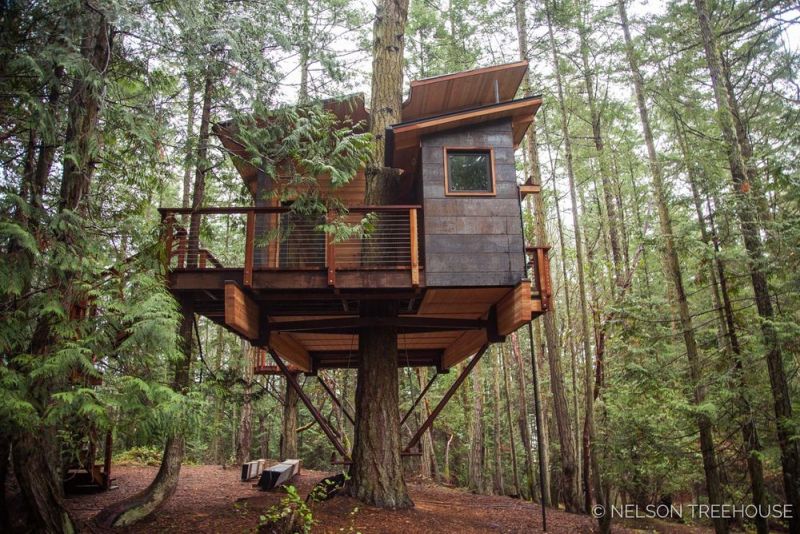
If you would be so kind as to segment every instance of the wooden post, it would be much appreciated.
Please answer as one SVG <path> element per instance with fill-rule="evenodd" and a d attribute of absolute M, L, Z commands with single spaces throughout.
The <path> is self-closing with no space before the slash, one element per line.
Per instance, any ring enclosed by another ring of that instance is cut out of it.
<path fill-rule="evenodd" d="M 207 260 L 208 254 L 207 250 L 203 249 L 199 249 L 199 268 L 201 269 L 205 269 L 206 267 Z"/>
<path fill-rule="evenodd" d="M 326 234 L 326 257 L 327 275 L 328 287 L 335 287 L 336 283 L 336 256 L 334 242 L 334 236 L 331 234 Z M 327 221 L 330 223 L 336 216 L 335 212 L 328 212 Z"/>
<path fill-rule="evenodd" d="M 419 286 L 419 260 L 418 237 L 417 212 L 416 208 L 409 209 L 410 241 L 411 277 L 411 285 L 415 288 Z"/>
<path fill-rule="evenodd" d="M 243 284 L 246 288 L 252 286 L 254 255 L 255 227 L 255 212 L 251 210 L 247 210 L 246 229 L 245 254 L 243 277 Z"/>
<path fill-rule="evenodd" d="M 543 292 L 543 311 L 548 311 L 551 307 L 551 303 L 552 291 L 550 270 L 549 255 L 549 247 L 544 247 L 543 250 L 542 265 L 539 270 L 542 272 L 543 284 L 544 287 Z"/>

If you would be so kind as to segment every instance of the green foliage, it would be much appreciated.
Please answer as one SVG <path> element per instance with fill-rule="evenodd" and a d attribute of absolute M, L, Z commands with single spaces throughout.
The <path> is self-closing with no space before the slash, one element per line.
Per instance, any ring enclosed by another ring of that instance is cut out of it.
<path fill-rule="evenodd" d="M 268 532 L 286 532 L 294 534 L 310 534 L 315 523 L 311 508 L 304 499 L 302 499 L 293 485 L 287 485 L 282 487 L 288 494 L 281 499 L 280 503 L 271 507 L 259 516 L 259 525 Z"/>
<path fill-rule="evenodd" d="M 114 464 L 120 465 L 141 466 L 160 466 L 163 452 L 160 448 L 149 446 L 143 446 L 141 447 L 133 447 L 120 453 L 114 455 L 113 460 Z"/>

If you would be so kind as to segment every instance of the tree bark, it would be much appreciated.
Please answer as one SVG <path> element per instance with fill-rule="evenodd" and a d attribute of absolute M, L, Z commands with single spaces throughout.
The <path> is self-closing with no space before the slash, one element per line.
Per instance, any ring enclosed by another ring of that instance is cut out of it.
<path fill-rule="evenodd" d="M 561 353 L 557 337 L 556 313 L 543 314 L 542 319 L 550 378 L 550 385 L 553 402 L 553 410 L 558 431 L 561 458 L 562 478 L 563 483 L 561 489 L 567 511 L 573 512 L 577 510 L 575 455 L 575 447 L 571 430 L 561 360 Z M 525 147 L 531 184 L 541 186 L 541 173 L 537 148 L 535 122 L 529 128 Z M 545 223 L 546 219 L 546 211 L 542 195 L 538 193 L 533 195 L 535 232 L 537 245 L 544 246 L 549 244 Z M 515 9 L 520 55 L 522 59 L 529 59 L 526 8 L 525 2 L 515 2 Z M 529 72 L 526 71 L 523 81 L 523 88 L 527 96 L 533 95 Z M 546 494 L 544 504 L 552 505 L 552 497 Z M 549 476 L 549 461 L 546 466 Z"/>
<path fill-rule="evenodd" d="M 400 452 L 398 356 L 397 351 L 397 332 L 395 327 L 363 328 L 359 333 L 359 350 L 360 356 L 356 394 L 356 414 L 355 435 L 349 489 L 352 496 L 368 504 L 384 508 L 399 509 L 413 506 L 404 481 Z M 361 314 L 370 317 L 391 317 L 397 313 L 396 304 L 382 301 L 362 301 Z"/>
<path fill-rule="evenodd" d="M 282 427 L 280 447 L 280 457 L 281 461 L 298 458 L 297 410 L 299 398 L 297 392 L 290 385 L 288 381 L 284 379 L 285 385 L 285 391 L 283 408 Z"/>
<path fill-rule="evenodd" d="M 379 327 L 360 330 L 359 335 L 359 364 L 356 391 L 356 417 L 353 454 L 349 486 L 350 494 L 368 504 L 388 508 L 404 508 L 413 506 L 404 481 L 400 452 L 399 395 L 397 344 L 397 330 L 393 327 Z M 396 198 L 399 185 L 399 173 L 384 166 L 385 154 L 385 128 L 400 121 L 402 101 L 402 74 L 405 27 L 408 14 L 408 0 L 380 0 L 376 7 L 376 16 L 373 29 L 373 55 L 370 130 L 375 141 L 371 164 L 368 168 L 365 198 L 366 204 L 388 204 Z M 361 315 L 367 317 L 390 317 L 397 314 L 397 303 L 389 301 L 363 301 L 361 305 Z"/>
<path fill-rule="evenodd" d="M 748 256 L 748 266 L 758 312 L 761 319 L 761 328 L 774 404 L 783 475 L 783 484 L 786 501 L 795 511 L 800 510 L 800 443 L 792 438 L 790 423 L 792 419 L 792 405 L 779 337 L 773 322 L 774 314 L 765 265 L 765 256 L 757 222 L 757 215 L 751 187 L 747 187 L 748 179 L 747 166 L 735 130 L 733 113 L 731 109 L 728 91 L 724 84 L 718 46 L 712 29 L 706 0 L 694 0 L 698 20 L 718 112 L 716 116 L 725 142 L 734 190 L 734 205 Z M 794 513 L 789 521 L 790 531 L 800 532 L 800 514 Z"/>
<path fill-rule="evenodd" d="M 198 144 L 195 165 L 195 179 L 192 197 L 192 209 L 197 210 L 202 207 L 205 196 L 205 177 L 209 166 L 208 159 L 208 145 L 210 130 L 210 120 L 213 92 L 213 80 L 210 68 L 207 68 L 205 76 L 203 96 L 203 104 L 198 135 Z M 200 214 L 193 212 L 190 218 L 186 264 L 188 268 L 197 268 L 199 260 L 199 237 L 202 218 Z"/>
<path fill-rule="evenodd" d="M 622 24 L 627 56 L 646 145 L 652 178 L 654 196 L 656 201 L 661 233 L 664 241 L 662 255 L 674 294 L 689 365 L 689 373 L 693 389 L 693 404 L 700 406 L 705 398 L 705 388 L 702 382 L 700 361 L 686 295 L 683 285 L 681 269 L 676 249 L 666 194 L 660 165 L 656 151 L 644 91 L 644 84 L 633 47 L 625 5 L 625 0 L 618 0 L 619 13 Z M 724 502 L 712 432 L 712 423 L 707 415 L 698 413 L 697 420 L 700 436 L 700 443 L 709 501 L 713 505 L 720 505 Z M 728 532 L 727 521 L 718 517 L 714 522 L 715 531 L 719 534 Z"/>
<path fill-rule="evenodd" d="M 585 506 L 588 511 L 591 507 L 590 474 L 598 504 L 605 506 L 606 502 L 600 479 L 600 473 L 590 467 L 597 464 L 593 448 L 594 432 L 594 408 L 592 360 L 589 333 L 588 307 L 583 263 L 584 258 L 581 228 L 576 193 L 571 142 L 567 119 L 567 110 L 565 104 L 559 59 L 553 31 L 551 7 L 549 0 L 545 5 L 549 39 L 556 77 L 558 97 L 561 119 L 561 127 L 564 143 L 566 164 L 573 218 L 573 226 L 575 242 L 578 280 L 580 316 L 581 321 L 584 358 L 585 409 L 584 414 L 585 425 L 584 456 L 588 461 L 584 461 L 583 474 L 584 480 Z M 610 514 L 605 514 L 599 521 L 602 532 L 610 532 Z"/>
<path fill-rule="evenodd" d="M 98 147 L 100 143 L 98 127 L 105 95 L 104 79 L 110 60 L 112 48 L 112 29 L 104 13 L 81 6 L 78 15 L 82 29 L 80 52 L 94 73 L 75 77 L 70 95 L 65 140 L 65 153 L 70 157 L 64 157 L 58 211 L 78 211 L 83 208 L 81 200 L 90 186 L 94 172 Z M 55 429 L 43 423 L 40 428 L 11 436 L 15 474 L 26 503 L 30 531 L 52 533 L 73 532 L 75 528 L 71 516 L 64 505 L 56 442 Z M 52 144 L 45 138 L 31 185 L 32 205 L 41 209 L 41 196 L 48 178 L 54 155 Z M 46 359 L 56 336 L 48 319 L 40 316 L 35 327 L 29 353 Z M 50 402 L 50 397 L 62 387 L 63 378 L 41 378 L 32 388 L 36 397 L 34 403 L 42 412 Z M 62 279 L 56 283 L 64 309 L 70 310 L 76 296 L 71 287 L 72 277 L 67 275 L 65 284 Z M 50 112 L 56 112 L 59 90 L 54 86 L 50 94 Z M 56 238 L 63 243 L 72 242 L 72 236 L 60 230 Z M 61 79 L 60 70 L 57 66 L 56 78 Z"/>

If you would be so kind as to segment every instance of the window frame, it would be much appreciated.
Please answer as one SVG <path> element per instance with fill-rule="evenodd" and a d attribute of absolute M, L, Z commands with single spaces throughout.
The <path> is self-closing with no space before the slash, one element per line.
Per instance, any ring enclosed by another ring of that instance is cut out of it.
<path fill-rule="evenodd" d="M 467 197 L 496 196 L 496 173 L 495 166 L 494 147 L 484 146 L 445 146 L 443 149 L 444 183 L 444 190 L 445 196 L 463 196 Z M 490 159 L 489 164 L 489 168 L 491 187 L 491 191 L 451 191 L 449 184 L 449 153 L 457 153 L 460 152 L 475 153 L 477 152 L 488 153 Z"/>

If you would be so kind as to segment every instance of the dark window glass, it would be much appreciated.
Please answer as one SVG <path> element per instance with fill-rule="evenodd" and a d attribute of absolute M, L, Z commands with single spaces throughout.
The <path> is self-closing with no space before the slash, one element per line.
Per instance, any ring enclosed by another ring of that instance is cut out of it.
<path fill-rule="evenodd" d="M 491 159 L 489 151 L 457 151 L 453 150 L 447 152 L 448 178 L 448 192 L 454 193 L 465 192 L 493 193 L 493 188 L 491 169 Z"/>

